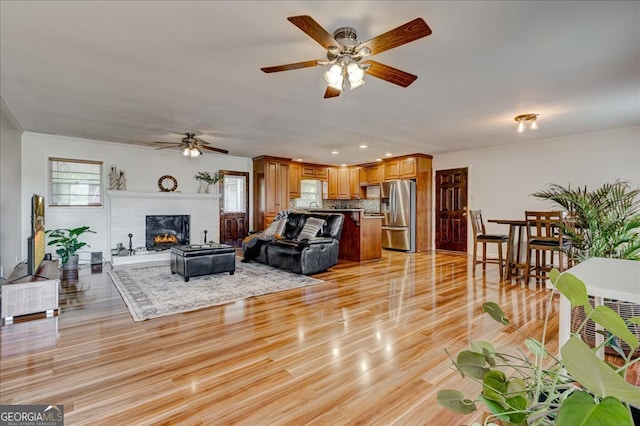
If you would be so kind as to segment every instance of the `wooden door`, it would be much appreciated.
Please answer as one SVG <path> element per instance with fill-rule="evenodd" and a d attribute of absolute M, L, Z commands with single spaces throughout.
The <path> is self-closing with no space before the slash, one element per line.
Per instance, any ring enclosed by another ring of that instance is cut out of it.
<path fill-rule="evenodd" d="M 467 188 L 468 168 L 453 169 L 436 171 L 436 182 L 435 186 L 436 196 L 436 205 L 435 209 L 436 225 L 436 249 L 464 252 L 467 252 Z"/>
<path fill-rule="evenodd" d="M 244 238 L 248 235 L 249 229 L 249 173 L 243 172 L 227 171 L 221 171 L 224 180 L 221 183 L 220 212 L 220 243 L 240 247 Z"/>

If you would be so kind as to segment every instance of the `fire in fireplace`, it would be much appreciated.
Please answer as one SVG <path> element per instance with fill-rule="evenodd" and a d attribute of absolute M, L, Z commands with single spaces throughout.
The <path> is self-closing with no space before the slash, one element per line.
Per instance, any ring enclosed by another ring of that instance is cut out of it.
<path fill-rule="evenodd" d="M 146 219 L 145 237 L 147 250 L 159 251 L 168 249 L 172 246 L 177 245 L 185 245 L 189 244 L 189 233 L 190 215 L 148 215 Z"/>

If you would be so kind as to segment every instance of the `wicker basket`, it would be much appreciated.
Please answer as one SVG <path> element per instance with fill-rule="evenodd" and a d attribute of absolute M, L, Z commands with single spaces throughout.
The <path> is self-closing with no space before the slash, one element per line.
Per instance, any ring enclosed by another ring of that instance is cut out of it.
<path fill-rule="evenodd" d="M 640 305 L 629 302 L 609 300 L 604 300 L 604 305 L 612 309 L 623 319 L 627 319 L 636 316 L 640 316 Z M 586 342 L 590 347 L 595 348 L 595 323 L 590 319 L 581 331 L 582 340 Z M 571 332 L 575 333 L 580 325 L 585 319 L 584 307 L 579 306 L 572 309 L 571 322 Z M 629 327 L 630 331 L 640 339 L 640 326 L 632 323 Z M 622 349 L 627 356 L 631 348 L 623 341 L 618 339 L 619 345 Z M 605 354 L 620 356 L 611 346 L 605 346 Z M 633 354 L 634 358 L 640 356 L 640 346 Z M 589 298 L 591 306 L 594 306 L 593 296 Z"/>

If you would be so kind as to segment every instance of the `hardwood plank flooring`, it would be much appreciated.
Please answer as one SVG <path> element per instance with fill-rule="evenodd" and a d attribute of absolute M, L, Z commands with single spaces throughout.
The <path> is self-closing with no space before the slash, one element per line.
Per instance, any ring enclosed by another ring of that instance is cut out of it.
<path fill-rule="evenodd" d="M 523 346 L 521 338 L 509 328 L 503 328 L 480 311 L 483 301 L 497 301 L 516 324 L 538 336 L 550 292 L 500 281 L 496 267 L 489 266 L 485 275 L 479 267 L 474 278 L 468 256 L 449 253 L 403 253 L 384 251 L 382 260 L 359 263 L 343 262 L 318 276 L 324 283 L 188 313 L 134 323 L 122 299 L 106 273 L 81 269 L 78 279 L 65 279 L 61 287 L 61 308 L 58 316 L 20 322 L 0 328 L 0 403 L 5 404 L 65 404 L 65 425 L 99 424 L 122 425 L 180 424 L 191 425 L 296 425 L 303 424 L 332 425 L 370 424 L 377 425 L 438 425 L 469 424 L 483 415 L 458 416 L 438 406 L 435 396 L 438 388 L 477 389 L 473 384 L 462 386 L 460 376 L 449 368 L 445 347 L 453 354 L 467 347 L 469 340 L 487 339 L 507 347 Z M 557 342 L 557 298 L 552 305 L 549 338 Z"/>

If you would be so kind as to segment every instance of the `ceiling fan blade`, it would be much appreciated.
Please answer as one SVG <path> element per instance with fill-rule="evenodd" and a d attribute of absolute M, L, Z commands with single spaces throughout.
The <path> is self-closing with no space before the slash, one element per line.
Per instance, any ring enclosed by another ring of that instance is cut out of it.
<path fill-rule="evenodd" d="M 422 18 L 416 18 L 416 19 L 362 43 L 357 47 L 357 51 L 366 46 L 371 51 L 370 55 L 377 54 L 413 41 L 431 34 L 431 30 Z"/>
<path fill-rule="evenodd" d="M 307 15 L 288 17 L 287 19 L 312 38 L 326 49 L 327 49 L 331 46 L 339 47 L 339 45 L 331 34 L 330 34 L 312 18 Z"/>
<path fill-rule="evenodd" d="M 199 148 L 206 150 L 214 151 L 220 153 L 224 154 L 228 154 L 229 152 L 228 150 L 212 147 L 204 145 L 201 145 Z"/>
<path fill-rule="evenodd" d="M 170 145 L 164 146 L 156 148 L 155 149 L 155 150 L 159 150 L 163 149 L 179 147 L 182 144 L 172 144 Z"/>
<path fill-rule="evenodd" d="M 163 144 L 170 145 L 168 144 L 174 145 L 178 145 L 181 143 L 171 142 L 165 142 L 155 141 L 152 143 L 157 144 Z"/>
<path fill-rule="evenodd" d="M 327 86 L 324 96 L 325 99 L 339 96 L 341 93 L 341 91 L 329 86 Z"/>
<path fill-rule="evenodd" d="M 276 66 L 268 67 L 264 67 L 260 69 L 266 73 L 270 73 L 284 71 L 317 66 L 318 66 L 318 60 L 311 60 L 307 61 Z"/>
<path fill-rule="evenodd" d="M 418 77 L 403 71 L 378 62 L 370 60 L 365 61 L 371 65 L 369 69 L 365 73 L 375 77 L 403 87 L 406 87 L 413 83 Z"/>

